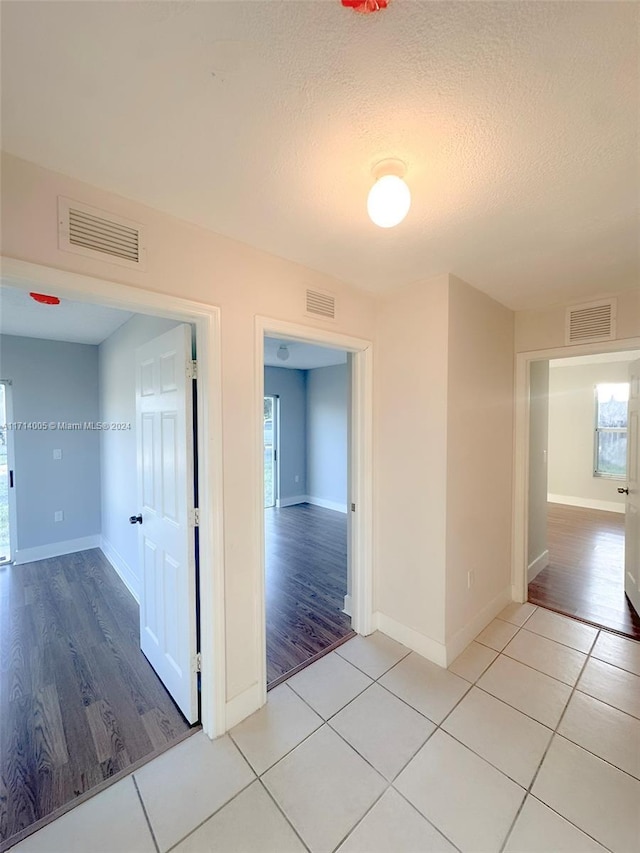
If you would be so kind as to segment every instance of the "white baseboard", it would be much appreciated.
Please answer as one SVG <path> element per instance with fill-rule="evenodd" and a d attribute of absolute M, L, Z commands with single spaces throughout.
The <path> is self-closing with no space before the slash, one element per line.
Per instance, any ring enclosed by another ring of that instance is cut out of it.
<path fill-rule="evenodd" d="M 62 541 L 46 545 L 25 549 L 15 550 L 14 564 L 19 565 L 27 563 L 101 547 L 100 546 L 100 535 L 93 535 L 72 540 Z"/>
<path fill-rule="evenodd" d="M 343 612 L 347 615 L 351 617 L 352 613 L 352 596 L 348 594 L 344 596 L 344 601 Z"/>
<path fill-rule="evenodd" d="M 527 574 L 528 584 L 545 568 L 549 565 L 549 551 L 545 550 L 533 561 L 529 564 Z"/>
<path fill-rule="evenodd" d="M 446 666 L 446 646 L 423 634 L 400 623 L 378 610 L 373 616 L 374 624 L 380 631 L 408 648 L 442 667 Z"/>
<path fill-rule="evenodd" d="M 571 496 L 548 494 L 548 502 L 578 507 L 587 508 L 625 514 L 625 501 L 609 501 Z"/>
<path fill-rule="evenodd" d="M 308 499 L 306 495 L 299 495 L 286 498 L 276 499 L 276 507 L 280 508 L 294 505 L 308 502 Z"/>
<path fill-rule="evenodd" d="M 249 688 L 236 696 L 226 703 L 226 711 L 225 715 L 226 725 L 225 732 L 229 730 L 259 709 L 262 705 L 263 692 L 258 684 L 257 682 Z"/>
<path fill-rule="evenodd" d="M 121 579 L 138 604 L 140 603 L 139 592 L 139 580 L 135 573 L 120 554 L 103 535 L 100 539 L 100 547 L 104 555 Z"/>
<path fill-rule="evenodd" d="M 344 503 L 335 502 L 312 496 L 307 496 L 306 501 L 310 504 L 347 514 L 347 505 Z"/>
<path fill-rule="evenodd" d="M 510 584 L 497 596 L 492 600 L 469 622 L 446 642 L 445 654 L 446 664 L 441 664 L 448 666 L 454 661 L 475 638 L 512 600 Z"/>

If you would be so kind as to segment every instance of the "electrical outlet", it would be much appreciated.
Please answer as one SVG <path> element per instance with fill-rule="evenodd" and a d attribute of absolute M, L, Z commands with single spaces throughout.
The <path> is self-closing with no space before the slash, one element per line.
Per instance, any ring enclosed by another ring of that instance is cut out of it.
<path fill-rule="evenodd" d="M 297 483 L 299 482 L 299 476 L 297 473 L 294 478 L 294 482 Z"/>
<path fill-rule="evenodd" d="M 468 582 L 468 589 L 471 589 L 474 585 L 475 581 L 475 578 L 474 571 L 472 570 L 468 572 L 467 580 Z"/>
<path fill-rule="evenodd" d="M 60 449 L 54 449 L 53 452 L 53 459 L 56 460 L 61 460 L 62 458 L 62 450 Z"/>
<path fill-rule="evenodd" d="M 55 511 L 54 516 L 54 522 L 62 522 L 63 520 L 64 515 L 63 511 Z"/>

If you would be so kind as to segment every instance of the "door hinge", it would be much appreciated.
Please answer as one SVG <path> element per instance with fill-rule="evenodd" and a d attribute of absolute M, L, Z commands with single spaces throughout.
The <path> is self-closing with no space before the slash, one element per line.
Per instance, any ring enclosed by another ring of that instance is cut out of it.
<path fill-rule="evenodd" d="M 193 360 L 187 364 L 186 374 L 187 378 L 192 380 L 197 378 L 197 360 Z"/>
<path fill-rule="evenodd" d="M 190 511 L 191 519 L 191 525 L 195 527 L 199 527 L 199 518 L 200 520 L 199 512 L 199 508 L 195 508 Z"/>
<path fill-rule="evenodd" d="M 195 662 L 195 671 L 199 673 L 202 671 L 202 656 L 200 652 L 199 651 L 196 655 Z"/>
<path fill-rule="evenodd" d="M 351 512 L 355 512 L 356 510 L 356 505 L 355 503 L 351 503 Z"/>

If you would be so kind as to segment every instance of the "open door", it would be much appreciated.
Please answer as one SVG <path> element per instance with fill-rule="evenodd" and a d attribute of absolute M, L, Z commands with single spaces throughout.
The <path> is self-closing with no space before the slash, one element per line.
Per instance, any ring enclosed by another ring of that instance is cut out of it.
<path fill-rule="evenodd" d="M 141 572 L 140 621 L 140 641 L 142 650 L 187 720 L 193 724 L 198 718 L 194 485 L 192 359 L 191 328 L 183 323 L 139 348 L 136 354 L 136 388 L 138 511 L 129 521 L 138 524 L 138 544 Z"/>
<path fill-rule="evenodd" d="M 625 532 L 625 592 L 633 608 L 640 614 L 640 440 L 640 359 L 631 363 L 629 367 L 629 376 L 630 386 L 628 416 L 627 474 Z"/>

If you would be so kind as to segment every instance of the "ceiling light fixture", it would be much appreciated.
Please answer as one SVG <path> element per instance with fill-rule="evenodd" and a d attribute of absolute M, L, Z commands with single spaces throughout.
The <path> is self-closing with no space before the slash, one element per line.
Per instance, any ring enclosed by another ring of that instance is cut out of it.
<path fill-rule="evenodd" d="M 394 159 L 388 159 L 378 163 L 373 170 L 375 182 L 368 194 L 367 207 L 369 216 L 374 223 L 383 228 L 391 228 L 403 221 L 409 211 L 411 203 L 411 193 L 404 179 L 406 168 L 402 161 Z"/>
<path fill-rule="evenodd" d="M 290 357 L 290 353 L 288 348 L 286 344 L 281 344 L 278 348 L 276 355 L 279 360 L 283 361 L 287 361 Z"/>

